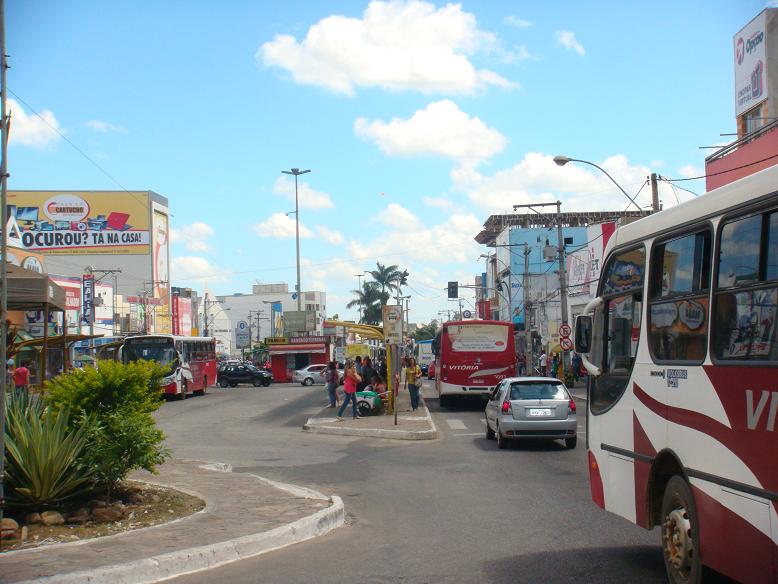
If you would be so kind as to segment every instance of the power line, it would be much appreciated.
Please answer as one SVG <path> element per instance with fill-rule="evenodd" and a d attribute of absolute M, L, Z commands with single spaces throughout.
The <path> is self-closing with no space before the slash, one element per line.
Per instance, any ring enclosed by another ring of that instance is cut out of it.
<path fill-rule="evenodd" d="M 670 179 L 664 178 L 663 180 L 670 182 L 679 182 L 695 180 L 716 176 L 749 167 L 772 159 L 778 157 L 778 153 L 765 158 L 749 163 L 729 169 L 713 173 L 710 173 L 695 177 L 674 179 Z"/>

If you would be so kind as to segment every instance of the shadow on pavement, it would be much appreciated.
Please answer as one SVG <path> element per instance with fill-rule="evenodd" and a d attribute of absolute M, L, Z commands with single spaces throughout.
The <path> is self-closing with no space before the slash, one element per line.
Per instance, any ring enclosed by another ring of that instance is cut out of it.
<path fill-rule="evenodd" d="M 455 397 L 449 397 L 446 407 L 441 408 L 437 397 L 425 397 L 425 401 L 430 411 L 437 413 L 443 413 L 463 411 L 475 411 L 484 412 L 487 401 L 480 396 L 457 396 Z"/>
<path fill-rule="evenodd" d="M 509 441 L 505 451 L 512 451 L 543 452 L 556 453 L 570 450 L 565 447 L 563 441 L 559 440 L 551 440 L 541 439 L 525 438 L 520 440 L 515 440 Z M 482 450 L 487 451 L 500 451 L 495 440 L 488 440 L 484 437 L 473 440 L 473 444 Z M 581 448 L 580 441 L 577 448 Z"/>

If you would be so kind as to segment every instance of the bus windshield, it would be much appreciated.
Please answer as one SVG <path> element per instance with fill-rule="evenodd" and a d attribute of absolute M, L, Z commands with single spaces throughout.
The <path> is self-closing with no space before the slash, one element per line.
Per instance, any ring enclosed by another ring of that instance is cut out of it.
<path fill-rule="evenodd" d="M 157 362 L 162 365 L 173 365 L 177 360 L 177 353 L 174 347 L 172 339 L 164 338 L 145 338 L 136 341 L 126 340 L 122 353 L 124 362 L 129 363 L 139 360 L 152 360 Z"/>

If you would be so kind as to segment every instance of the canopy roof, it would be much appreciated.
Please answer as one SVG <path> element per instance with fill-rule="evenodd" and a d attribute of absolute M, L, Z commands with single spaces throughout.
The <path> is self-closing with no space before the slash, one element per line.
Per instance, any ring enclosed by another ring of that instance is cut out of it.
<path fill-rule="evenodd" d="M 337 326 L 344 327 L 347 331 L 359 334 L 360 335 L 365 338 L 379 340 L 384 340 L 384 336 L 383 327 L 372 325 L 362 324 L 344 321 L 326 320 L 324 324 L 330 326 Z"/>
<path fill-rule="evenodd" d="M 64 311 L 66 308 L 65 291 L 49 279 L 48 275 L 25 269 L 8 263 L 7 267 L 8 285 L 8 292 L 7 301 L 9 310 L 22 310 L 43 309 L 47 303 L 51 309 Z"/>

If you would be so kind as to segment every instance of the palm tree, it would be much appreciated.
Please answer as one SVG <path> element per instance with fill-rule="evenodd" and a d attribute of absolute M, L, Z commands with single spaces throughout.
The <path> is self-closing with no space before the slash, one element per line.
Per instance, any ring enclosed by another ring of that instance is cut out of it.
<path fill-rule="evenodd" d="M 368 272 L 372 277 L 376 284 L 380 286 L 380 290 L 384 303 L 388 301 L 389 293 L 393 290 L 399 290 L 401 285 L 407 284 L 408 270 L 401 271 L 397 265 L 386 266 L 377 261 L 376 265 L 377 269 Z"/>
<path fill-rule="evenodd" d="M 357 306 L 361 307 L 362 311 L 361 323 L 370 324 L 378 324 L 382 317 L 382 311 L 381 307 L 382 299 L 382 295 L 376 282 L 363 282 L 361 290 L 353 290 L 351 292 L 357 297 L 346 305 L 348 309 Z"/>

